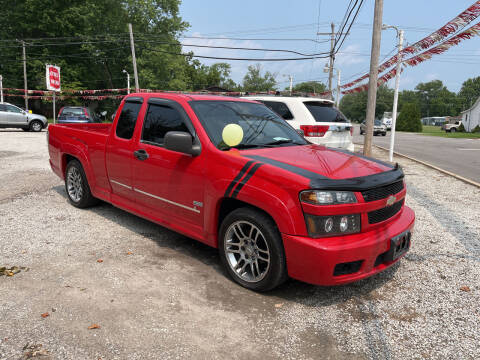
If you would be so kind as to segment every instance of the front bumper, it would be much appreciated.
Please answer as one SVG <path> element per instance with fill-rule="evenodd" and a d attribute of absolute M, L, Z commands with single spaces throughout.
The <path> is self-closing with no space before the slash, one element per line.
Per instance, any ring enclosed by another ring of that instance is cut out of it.
<path fill-rule="evenodd" d="M 390 249 L 391 239 L 404 232 L 413 230 L 415 218 L 414 212 L 409 208 L 404 206 L 401 212 L 384 224 L 366 232 L 349 235 L 316 239 L 307 237 L 282 234 L 286 256 L 288 273 L 290 277 L 305 282 L 317 285 L 338 285 L 353 282 L 371 276 L 384 270 L 398 261 L 403 255 L 392 261 L 384 256 Z M 337 268 L 347 263 L 359 264 L 358 270 L 344 275 L 333 275 Z"/>

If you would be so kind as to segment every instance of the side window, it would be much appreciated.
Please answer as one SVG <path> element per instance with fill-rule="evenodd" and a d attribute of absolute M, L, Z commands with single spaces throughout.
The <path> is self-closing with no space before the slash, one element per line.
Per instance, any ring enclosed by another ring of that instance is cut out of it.
<path fill-rule="evenodd" d="M 14 106 L 10 105 L 5 105 L 7 113 L 8 112 L 17 113 L 21 113 L 22 111 L 22 110 Z"/>
<path fill-rule="evenodd" d="M 189 132 L 188 128 L 185 125 L 181 116 L 178 111 L 168 106 L 153 104 L 149 104 L 143 126 L 142 137 L 142 141 L 156 144 L 163 145 L 165 134 L 170 131 L 180 131 Z"/>
<path fill-rule="evenodd" d="M 0 111 L 8 111 L 6 109 L 6 105 L 2 104 L 0 104 Z"/>
<path fill-rule="evenodd" d="M 262 101 L 265 105 L 282 117 L 283 119 L 287 120 L 291 120 L 294 118 L 288 107 L 285 103 L 281 102 L 273 101 Z"/>
<path fill-rule="evenodd" d="M 142 105 L 143 104 L 131 102 L 125 102 L 117 124 L 116 131 L 116 135 L 121 138 L 126 139 L 130 139 L 132 138 L 139 111 Z"/>

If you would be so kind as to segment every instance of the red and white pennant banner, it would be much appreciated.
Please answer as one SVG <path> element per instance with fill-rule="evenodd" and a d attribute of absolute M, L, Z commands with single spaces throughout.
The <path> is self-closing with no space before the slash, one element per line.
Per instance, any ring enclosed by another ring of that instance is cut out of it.
<path fill-rule="evenodd" d="M 428 48 L 441 41 L 450 35 L 465 27 L 466 26 L 480 15 L 480 0 L 478 0 L 467 9 L 442 27 L 433 33 L 410 46 L 404 48 L 401 52 L 402 58 L 407 54 L 414 54 Z M 399 54 L 396 54 L 379 66 L 378 70 L 379 74 L 397 63 Z M 366 74 L 355 80 L 341 86 L 341 88 L 348 88 L 368 78 L 370 74 Z"/>
<path fill-rule="evenodd" d="M 415 66 L 427 60 L 431 59 L 433 55 L 436 55 L 444 53 L 452 47 L 457 45 L 463 41 L 480 35 L 480 23 L 477 23 L 466 30 L 454 36 L 440 44 L 432 48 L 427 50 L 420 54 L 410 58 L 402 61 L 405 65 L 410 66 Z M 396 68 L 394 68 L 386 74 L 379 78 L 379 84 L 384 83 L 396 75 Z M 365 84 L 348 90 L 342 91 L 342 94 L 347 94 L 359 92 L 364 91 L 368 89 L 368 84 Z"/>

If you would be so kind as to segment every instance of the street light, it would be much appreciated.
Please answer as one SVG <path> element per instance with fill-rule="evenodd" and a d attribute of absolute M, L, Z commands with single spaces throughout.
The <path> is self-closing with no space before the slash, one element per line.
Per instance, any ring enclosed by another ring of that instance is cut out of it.
<path fill-rule="evenodd" d="M 337 109 L 339 107 L 340 95 L 340 83 L 341 73 L 340 69 L 334 67 L 333 69 L 336 70 L 337 74 L 337 80 L 336 101 L 336 105 Z M 323 71 L 326 73 L 329 73 L 330 69 L 331 68 L 327 65 L 329 64 L 325 64 Z"/>
<path fill-rule="evenodd" d="M 283 74 L 284 77 L 289 77 L 290 84 L 289 91 L 290 92 L 290 96 L 292 95 L 293 85 L 293 75 L 291 75 Z"/>
<path fill-rule="evenodd" d="M 393 154 L 395 135 L 396 120 L 397 114 L 398 98 L 399 84 L 401 68 L 402 61 L 401 56 L 401 52 L 403 48 L 403 41 L 404 31 L 399 29 L 395 26 L 382 24 L 382 30 L 384 30 L 392 28 L 396 30 L 398 39 L 399 39 L 398 46 L 397 65 L 396 70 L 396 74 L 395 85 L 393 106 L 392 117 L 392 121 L 389 154 L 389 161 L 392 162 L 393 160 Z"/>
<path fill-rule="evenodd" d="M 130 94 L 130 76 L 128 72 L 124 69 L 123 68 L 122 73 L 125 73 L 127 76 L 127 94 Z"/>

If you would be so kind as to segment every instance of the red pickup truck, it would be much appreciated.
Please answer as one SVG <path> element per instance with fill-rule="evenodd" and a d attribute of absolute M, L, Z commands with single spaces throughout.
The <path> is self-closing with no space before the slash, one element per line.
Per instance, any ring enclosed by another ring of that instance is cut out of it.
<path fill-rule="evenodd" d="M 250 100 L 216 96 L 157 93 L 142 93 L 125 96 L 112 124 L 68 124 L 50 125 L 48 138 L 51 168 L 65 183 L 68 198 L 72 205 L 81 208 L 93 205 L 100 199 L 113 205 L 219 249 L 220 256 L 228 274 L 238 283 L 252 290 L 263 291 L 274 288 L 290 277 L 313 284 L 332 285 L 347 283 L 373 275 L 391 266 L 409 250 L 415 217 L 414 212 L 404 204 L 406 190 L 402 168 L 342 150 L 328 148 L 310 143 L 281 118 L 262 104 Z"/>

